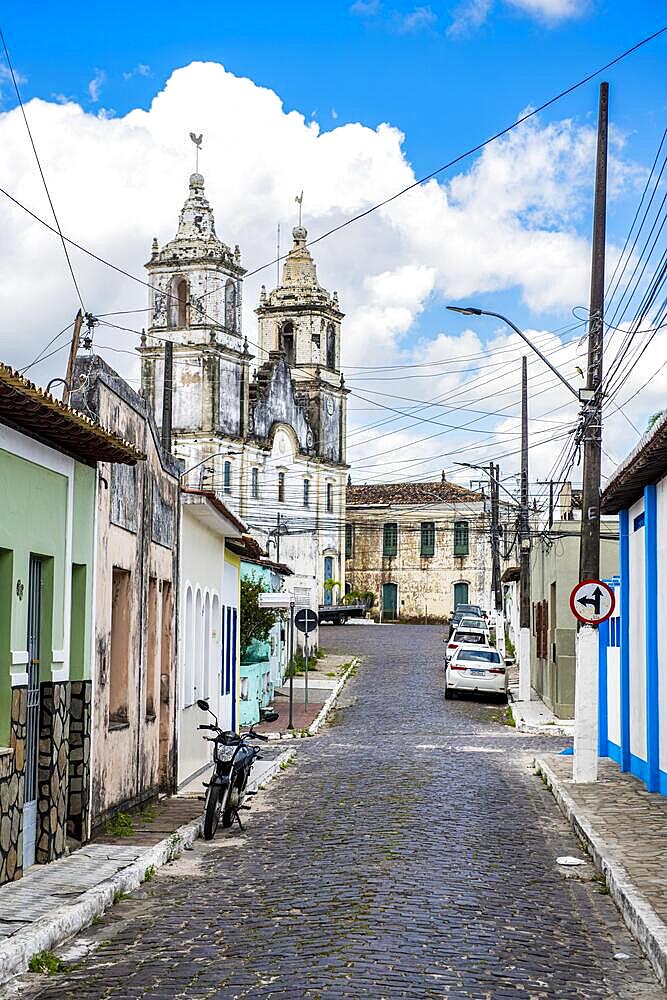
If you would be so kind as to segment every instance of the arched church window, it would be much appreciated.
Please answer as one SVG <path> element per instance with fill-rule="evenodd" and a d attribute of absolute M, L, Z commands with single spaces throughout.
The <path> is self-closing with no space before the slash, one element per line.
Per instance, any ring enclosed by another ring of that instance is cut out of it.
<path fill-rule="evenodd" d="M 233 279 L 229 278 L 226 283 L 225 288 L 225 328 L 230 332 L 236 333 L 236 288 Z"/>
<path fill-rule="evenodd" d="M 295 342 L 293 322 L 287 320 L 280 329 L 279 338 L 279 349 L 285 353 L 287 363 L 292 367 L 295 362 Z"/>
<path fill-rule="evenodd" d="M 330 370 L 335 370 L 335 332 L 333 324 L 329 324 L 327 327 L 326 336 L 326 367 Z"/>
<path fill-rule="evenodd" d="M 177 278 L 173 286 L 171 307 L 170 312 L 170 327 L 185 328 L 188 326 L 189 313 L 189 288 L 187 278 Z"/>

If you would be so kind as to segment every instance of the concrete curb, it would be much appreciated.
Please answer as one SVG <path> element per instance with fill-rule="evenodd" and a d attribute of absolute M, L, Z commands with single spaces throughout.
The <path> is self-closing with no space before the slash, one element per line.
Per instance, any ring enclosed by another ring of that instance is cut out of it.
<path fill-rule="evenodd" d="M 645 897 L 633 883 L 624 867 L 615 859 L 609 846 L 602 836 L 595 831 L 588 819 L 578 813 L 576 804 L 567 791 L 562 780 L 556 776 L 544 759 L 537 757 L 534 762 L 538 772 L 545 780 L 565 817 L 588 851 L 596 867 L 604 876 L 610 893 L 630 931 L 642 948 L 663 987 L 667 987 L 667 925 L 663 922 Z"/>
<path fill-rule="evenodd" d="M 295 749 L 291 748 L 282 752 L 266 769 L 259 780 L 249 784 L 248 791 L 255 791 L 269 782 L 279 773 L 283 764 L 289 762 L 295 757 L 296 753 Z"/>
<path fill-rule="evenodd" d="M 100 915 L 112 905 L 116 893 L 133 891 L 143 882 L 147 869 L 160 867 L 180 854 L 184 848 L 190 846 L 202 834 L 203 817 L 179 828 L 168 838 L 145 850 L 140 858 L 110 878 L 86 891 L 76 903 L 59 907 L 51 913 L 40 918 L 0 943 L 0 984 L 18 973 L 26 971 L 31 957 L 39 952 L 50 950 L 70 936 L 89 926 L 94 917 Z"/>
<path fill-rule="evenodd" d="M 515 726 L 517 732 L 529 735 L 534 735 L 557 736 L 572 739 L 573 735 L 572 729 L 563 727 L 556 724 L 534 725 L 529 724 L 517 717 L 514 704 L 510 702 L 509 707 Z"/>
<path fill-rule="evenodd" d="M 334 706 L 352 670 L 359 664 L 359 657 L 353 657 L 352 661 L 343 674 L 342 674 L 316 717 L 307 729 L 308 735 L 315 735 L 325 722 L 328 715 Z M 284 741 L 292 741 L 299 740 L 303 738 L 301 731 L 293 733 L 288 732 L 282 733 L 273 733 L 267 734 L 269 740 L 273 742 Z"/>
<path fill-rule="evenodd" d="M 0 986 L 14 976 L 26 971 L 31 957 L 39 952 L 51 950 L 90 925 L 94 917 L 102 915 L 113 903 L 117 893 L 134 891 L 144 880 L 147 869 L 161 867 L 181 854 L 184 849 L 192 846 L 195 840 L 203 835 L 203 816 L 179 828 L 172 834 L 146 850 L 140 858 L 110 878 L 86 891 L 76 903 L 59 907 L 8 938 L 0 940 Z M 281 764 L 295 756 L 291 748 L 278 756 L 261 778 L 261 784 L 266 785 L 280 770 Z"/>
<path fill-rule="evenodd" d="M 353 657 L 352 661 L 340 678 L 315 719 L 308 728 L 308 732 L 314 736 L 324 724 L 328 715 L 333 708 L 348 678 L 351 673 L 359 663 L 359 657 Z"/>

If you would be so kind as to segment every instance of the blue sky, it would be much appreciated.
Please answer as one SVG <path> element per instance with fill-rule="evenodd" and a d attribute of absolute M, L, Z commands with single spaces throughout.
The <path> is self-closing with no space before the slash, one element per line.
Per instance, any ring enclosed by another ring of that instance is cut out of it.
<path fill-rule="evenodd" d="M 120 118 L 149 107 L 175 71 L 196 61 L 220 63 L 229 71 L 277 94 L 286 112 L 294 110 L 334 135 L 347 123 L 360 123 L 371 131 L 385 121 L 405 134 L 401 154 L 419 177 L 511 122 L 525 107 L 538 104 L 667 22 L 666 5 L 653 0 L 484 0 L 424 3 L 383 0 L 313 3 L 144 3 L 84 4 L 20 3 L 9 0 L 3 5 L 2 24 L 26 102 L 37 96 L 55 106 L 65 100 L 76 102 L 88 116 Z M 565 325 L 578 301 L 519 288 L 516 274 L 491 282 L 448 275 L 431 290 L 425 273 L 432 267 L 435 242 L 417 251 L 414 230 L 393 219 L 396 242 L 405 252 L 377 267 L 410 283 L 413 264 L 425 286 L 415 304 L 407 291 L 397 306 L 410 312 L 410 323 L 398 319 L 389 351 L 428 351 L 444 328 L 444 304 L 456 297 L 450 289 L 471 287 L 477 304 L 509 313 L 518 322 L 544 331 Z M 624 144 L 616 150 L 625 178 L 609 205 L 609 242 L 621 245 L 667 119 L 667 35 L 610 70 L 612 126 Z M 511 226 L 540 229 L 543 241 L 551 232 L 574 244 L 589 239 L 593 162 L 579 165 L 575 181 L 567 175 L 567 156 L 582 152 L 574 139 L 560 146 L 559 191 L 554 188 L 516 208 Z M 65 229 L 138 272 L 146 251 L 128 213 L 125 240 L 88 226 L 93 207 L 108 191 L 93 191 L 78 226 L 58 170 L 68 171 L 62 131 L 55 125 L 52 139 L 38 112 L 28 105 L 45 168 L 55 188 Z M 362 222 L 316 250 L 324 283 L 347 290 L 348 329 L 364 331 L 356 316 L 368 287 L 350 280 L 351 257 L 373 227 Z M 541 115 L 538 129 L 567 131 L 562 120 L 571 119 L 578 136 L 596 121 L 598 81 L 592 82 Z M 460 173 L 467 203 L 460 222 L 463 237 L 475 202 L 486 190 L 470 186 L 476 163 L 472 160 L 439 178 L 445 186 Z M 168 182 L 163 222 L 153 223 L 161 238 L 167 235 L 184 193 L 183 166 Z M 249 135 L 240 130 L 220 136 L 225 157 L 241 159 Z M 327 206 L 306 192 L 306 208 L 315 214 L 311 236 L 327 227 Z M 362 204 L 389 193 L 397 172 L 388 168 L 386 185 L 381 170 Z M 110 147 L 101 145 L 74 168 L 95 174 Z M 209 133 L 230 117 L 231 107 L 220 104 L 202 125 Z M 229 241 L 252 242 L 229 213 L 223 215 Z M 0 69 L 0 110 L 10 112 L 16 102 Z M 206 175 L 220 219 L 222 193 L 210 164 Z M 254 263 L 271 255 L 274 241 L 253 242 Z M 126 287 L 115 308 L 142 301 L 142 291 Z M 470 325 L 447 314 L 446 331 L 454 336 Z M 0 331 L 5 357 L 15 344 L 8 329 Z M 35 166 L 27 160 L 17 167 L 17 186 Z M 551 214 L 549 202 L 560 198 L 577 200 Z M 481 341 L 489 343 L 498 327 L 480 326 Z M 187 105 L 194 119 L 199 107 L 194 85 Z M 128 182 L 120 170 L 116 197 L 121 201 Z M 271 208 L 263 233 L 274 229 L 277 208 Z M 23 156 L 25 139 L 14 125 L 16 146 Z M 174 115 L 174 134 L 184 133 L 184 119 Z M 101 289 L 94 307 L 100 312 L 109 289 Z M 285 156 L 284 149 L 260 151 L 264 158 Z M 244 98 L 238 86 L 225 92 L 232 100 Z M 499 161 L 490 172 L 495 179 L 508 165 Z M 346 216 L 340 196 L 335 222 Z M 450 204 L 457 198 L 457 186 L 446 191 Z M 301 186 L 297 164 L 293 171 L 295 191 Z M 517 146 L 515 156 L 530 155 L 530 148 Z M 523 168 L 509 157 L 510 174 Z M 283 195 L 286 214 L 290 212 L 291 196 Z M 571 254 L 587 270 L 584 255 Z M 22 302 L 10 303 L 20 317 Z M 30 203 L 38 206 L 38 185 Z M 75 141 L 68 156 L 78 158 Z"/>

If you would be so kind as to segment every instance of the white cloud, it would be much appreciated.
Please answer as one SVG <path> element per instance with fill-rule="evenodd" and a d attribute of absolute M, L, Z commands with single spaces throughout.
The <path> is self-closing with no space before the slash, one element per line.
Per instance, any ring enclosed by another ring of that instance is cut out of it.
<path fill-rule="evenodd" d="M 100 98 L 100 93 L 103 86 L 106 81 L 106 73 L 102 70 L 96 68 L 94 77 L 89 82 L 88 87 L 88 91 L 90 98 L 93 103 L 98 103 Z"/>
<path fill-rule="evenodd" d="M 374 129 L 353 122 L 325 130 L 296 111 L 286 112 L 277 94 L 214 63 L 195 63 L 175 71 L 149 107 L 110 119 L 73 104 L 31 100 L 27 110 L 64 233 L 142 279 L 153 235 L 163 242 L 173 237 L 193 163 L 189 131 L 205 132 L 200 162 L 221 239 L 241 246 L 244 265 L 250 270 L 274 259 L 276 222 L 281 222 L 283 237 L 296 222 L 295 192 L 304 188 L 304 221 L 312 238 L 415 181 L 404 152 L 402 132 L 386 123 Z M 355 383 L 355 366 L 420 362 L 484 353 L 473 333 L 414 343 L 415 322 L 429 304 L 444 303 L 483 292 L 515 290 L 533 310 L 563 310 L 588 301 L 589 241 L 577 231 L 590 191 L 594 130 L 566 120 L 545 126 L 535 120 L 490 147 L 457 174 L 433 180 L 313 248 L 321 283 L 339 294 L 344 320 L 343 347 L 346 378 Z M 78 305 L 59 241 L 8 201 L 0 201 L 0 271 L 13 277 L 0 284 L 0 358 L 20 368 L 58 331 L 72 321 Z M 5 188 L 45 219 L 50 215 L 18 110 L 0 114 L 0 145 L 6 157 Z M 72 259 L 87 309 L 95 313 L 146 308 L 147 289 L 72 249 Z M 129 377 L 137 380 L 136 335 L 100 325 L 94 339 L 107 360 Z M 446 378 L 364 384 L 408 396 L 457 388 L 465 377 L 451 372 Z M 243 327 L 251 346 L 256 339 L 255 308 L 261 283 L 274 284 L 275 265 L 245 282 Z M 64 369 L 65 351 L 30 372 L 43 383 Z M 634 172 L 615 155 L 616 187 L 633 182 Z M 421 428 L 377 445 L 390 450 L 427 433 Z M 120 325 L 140 330 L 147 320 L 144 312 L 118 317 Z M 398 455 L 426 456 L 431 445 L 412 445 Z M 481 402 L 481 409 L 499 409 L 499 400 Z M 229 156 L 229 134 L 236 136 L 234 156 Z"/>
<path fill-rule="evenodd" d="M 15 94 L 14 85 L 10 69 L 4 63 L 0 63 L 0 105 L 5 103 L 6 100 L 15 101 Z M 19 87 L 27 83 L 27 77 L 22 74 L 15 69 L 14 74 L 16 82 Z"/>
<path fill-rule="evenodd" d="M 590 10 L 590 3 L 585 0 L 503 0 L 507 5 L 515 8 L 527 14 L 555 23 L 563 20 L 577 18 L 585 15 Z"/>
<path fill-rule="evenodd" d="M 395 13 L 395 22 L 397 30 L 401 33 L 406 34 L 412 34 L 429 29 L 433 28 L 437 22 L 437 17 L 430 6 L 418 6 L 406 13 Z"/>
<path fill-rule="evenodd" d="M 495 6 L 508 8 L 537 19 L 547 26 L 554 26 L 563 21 L 586 16 L 590 12 L 592 0 L 464 0 L 464 2 L 454 9 L 453 19 L 448 29 L 448 34 L 452 36 L 469 34 L 484 24 Z"/>
<path fill-rule="evenodd" d="M 140 63 L 131 70 L 123 72 L 122 76 L 125 81 L 128 81 L 134 77 L 138 76 L 143 77 L 147 77 L 151 76 L 151 69 L 149 65 Z"/>
<path fill-rule="evenodd" d="M 381 4 L 380 0 L 358 0 L 349 7 L 350 13 L 357 16 L 373 16 L 379 13 L 381 9 Z"/>
<path fill-rule="evenodd" d="M 338 120 L 339 116 L 338 112 L 335 108 L 331 108 L 330 114 L 332 119 L 334 120 Z"/>

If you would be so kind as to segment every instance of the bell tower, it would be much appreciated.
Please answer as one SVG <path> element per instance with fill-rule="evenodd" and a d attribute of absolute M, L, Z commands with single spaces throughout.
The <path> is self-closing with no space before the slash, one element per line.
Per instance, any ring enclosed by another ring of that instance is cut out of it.
<path fill-rule="evenodd" d="M 260 362 L 282 353 L 289 366 L 291 378 L 300 394 L 308 399 L 309 418 L 315 433 L 317 452 L 320 457 L 335 463 L 345 463 L 346 390 L 340 368 L 340 345 L 342 313 L 339 308 L 337 293 L 330 294 L 318 281 L 316 267 L 307 245 L 307 230 L 300 224 L 293 229 L 293 245 L 284 262 L 281 284 L 269 293 L 262 285 L 258 309 Z"/>
<path fill-rule="evenodd" d="M 293 245 L 284 262 L 282 283 L 268 294 L 262 286 L 259 307 L 256 311 L 259 319 L 259 341 L 262 361 L 272 352 L 281 350 L 292 370 L 292 376 L 295 382 L 313 379 L 318 369 L 323 380 L 331 385 L 340 383 L 340 336 L 343 314 L 339 309 L 336 291 L 331 295 L 319 284 L 315 265 L 307 245 L 307 230 L 301 224 L 293 229 Z"/>
<path fill-rule="evenodd" d="M 173 343 L 172 444 L 174 452 L 186 460 L 186 467 L 194 464 L 197 459 L 221 451 L 221 438 L 242 438 L 247 420 L 248 381 L 250 356 L 241 334 L 242 281 L 245 274 L 238 245 L 233 251 L 216 235 L 213 211 L 206 197 L 203 176 L 196 171 L 190 176 L 188 195 L 181 211 L 176 236 L 160 248 L 157 239 L 153 240 L 151 257 L 146 265 L 149 283 L 149 323 L 140 345 L 142 389 L 149 400 L 158 423 L 162 420 L 165 343 Z M 217 479 L 216 468 L 209 470 L 211 483 Z"/>

